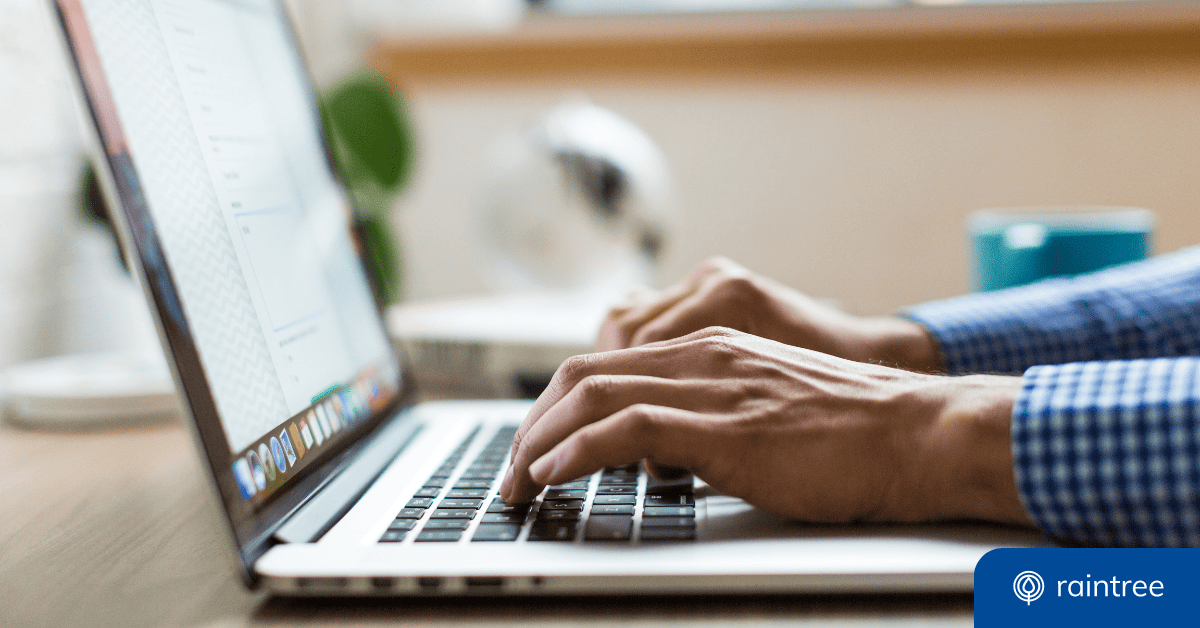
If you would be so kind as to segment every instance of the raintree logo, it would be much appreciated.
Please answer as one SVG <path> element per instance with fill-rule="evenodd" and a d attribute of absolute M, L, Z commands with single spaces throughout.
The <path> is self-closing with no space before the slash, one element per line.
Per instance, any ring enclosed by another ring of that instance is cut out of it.
<path fill-rule="evenodd" d="M 1037 573 L 1033 571 L 1024 571 L 1017 575 L 1013 582 L 1013 590 L 1017 598 L 1024 601 L 1029 605 L 1031 602 L 1040 598 L 1044 591 L 1044 582 L 1041 576 Z"/>

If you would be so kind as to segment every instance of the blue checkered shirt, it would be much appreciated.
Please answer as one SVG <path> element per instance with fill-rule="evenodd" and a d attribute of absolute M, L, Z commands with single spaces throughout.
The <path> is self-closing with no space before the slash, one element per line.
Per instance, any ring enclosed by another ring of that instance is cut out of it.
<path fill-rule="evenodd" d="M 1071 279 L 1054 279 L 1019 288 L 931 302 L 911 309 L 904 314 L 926 327 L 939 344 L 948 373 L 1023 373 L 1023 389 L 1013 408 L 1012 449 L 1016 486 L 1026 510 L 1045 532 L 1083 544 L 1114 546 L 1200 546 L 1200 351 L 1200 246 L 1172 254 Z"/>

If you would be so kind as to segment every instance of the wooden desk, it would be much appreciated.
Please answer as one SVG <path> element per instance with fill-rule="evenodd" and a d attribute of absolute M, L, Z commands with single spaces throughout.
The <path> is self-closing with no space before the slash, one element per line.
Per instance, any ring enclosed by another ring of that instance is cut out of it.
<path fill-rule="evenodd" d="M 187 432 L 175 425 L 75 434 L 26 431 L 0 424 L 0 625 L 6 628 L 96 626 L 188 626 L 205 627 L 321 625 L 534 626 L 817 625 L 835 620 L 838 626 L 891 624 L 971 626 L 973 602 L 969 596 L 831 596 L 635 599 L 388 601 L 303 601 L 272 599 L 246 591 L 225 557 L 227 547 Z"/>

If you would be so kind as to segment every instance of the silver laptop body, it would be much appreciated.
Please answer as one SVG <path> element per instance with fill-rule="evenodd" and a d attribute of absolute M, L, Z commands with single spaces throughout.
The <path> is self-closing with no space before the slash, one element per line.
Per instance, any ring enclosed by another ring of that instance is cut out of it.
<path fill-rule="evenodd" d="M 97 163 L 123 246 L 152 306 L 183 403 L 225 517 L 237 564 L 247 583 L 286 595 L 485 595 L 971 591 L 975 562 L 992 547 L 1042 544 L 1037 534 L 988 526 L 816 526 L 788 521 L 712 491 L 700 481 L 656 482 L 634 468 L 610 469 L 549 491 L 525 509 L 495 500 L 513 428 L 525 417 L 527 401 L 411 403 L 413 392 L 387 335 L 351 230 L 351 205 L 331 160 L 312 87 L 288 20 L 277 0 L 52 0 L 98 142 Z"/>

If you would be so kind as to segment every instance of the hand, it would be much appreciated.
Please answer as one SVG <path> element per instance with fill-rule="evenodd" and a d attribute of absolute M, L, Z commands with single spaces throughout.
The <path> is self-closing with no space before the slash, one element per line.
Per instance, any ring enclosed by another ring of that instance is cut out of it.
<path fill-rule="evenodd" d="M 632 294 L 626 303 L 611 310 L 601 328 L 596 347 L 598 351 L 621 349 L 679 337 L 712 326 L 727 327 L 794 346 L 806 348 L 855 361 L 881 363 L 923 372 L 935 372 L 941 369 L 941 357 L 935 344 L 922 327 L 913 322 L 894 317 L 864 318 L 847 314 L 817 301 L 768 278 L 756 274 L 725 258 L 713 258 L 702 264 L 681 282 L 661 292 L 646 288 Z"/>
<path fill-rule="evenodd" d="M 680 338 L 635 348 L 571 358 L 559 369 L 545 393 L 536 402 L 514 439 L 513 462 L 501 486 L 501 496 L 510 503 L 529 501 L 546 485 L 565 482 L 601 469 L 642 460 L 686 468 L 718 490 L 765 509 L 803 520 L 830 522 L 867 521 L 923 521 L 967 518 L 1029 523 L 1013 485 L 1009 440 L 1010 408 L 1020 388 L 1020 378 L 981 376 L 954 378 L 927 375 L 846 360 L 726 329 L 712 328 Z"/>

